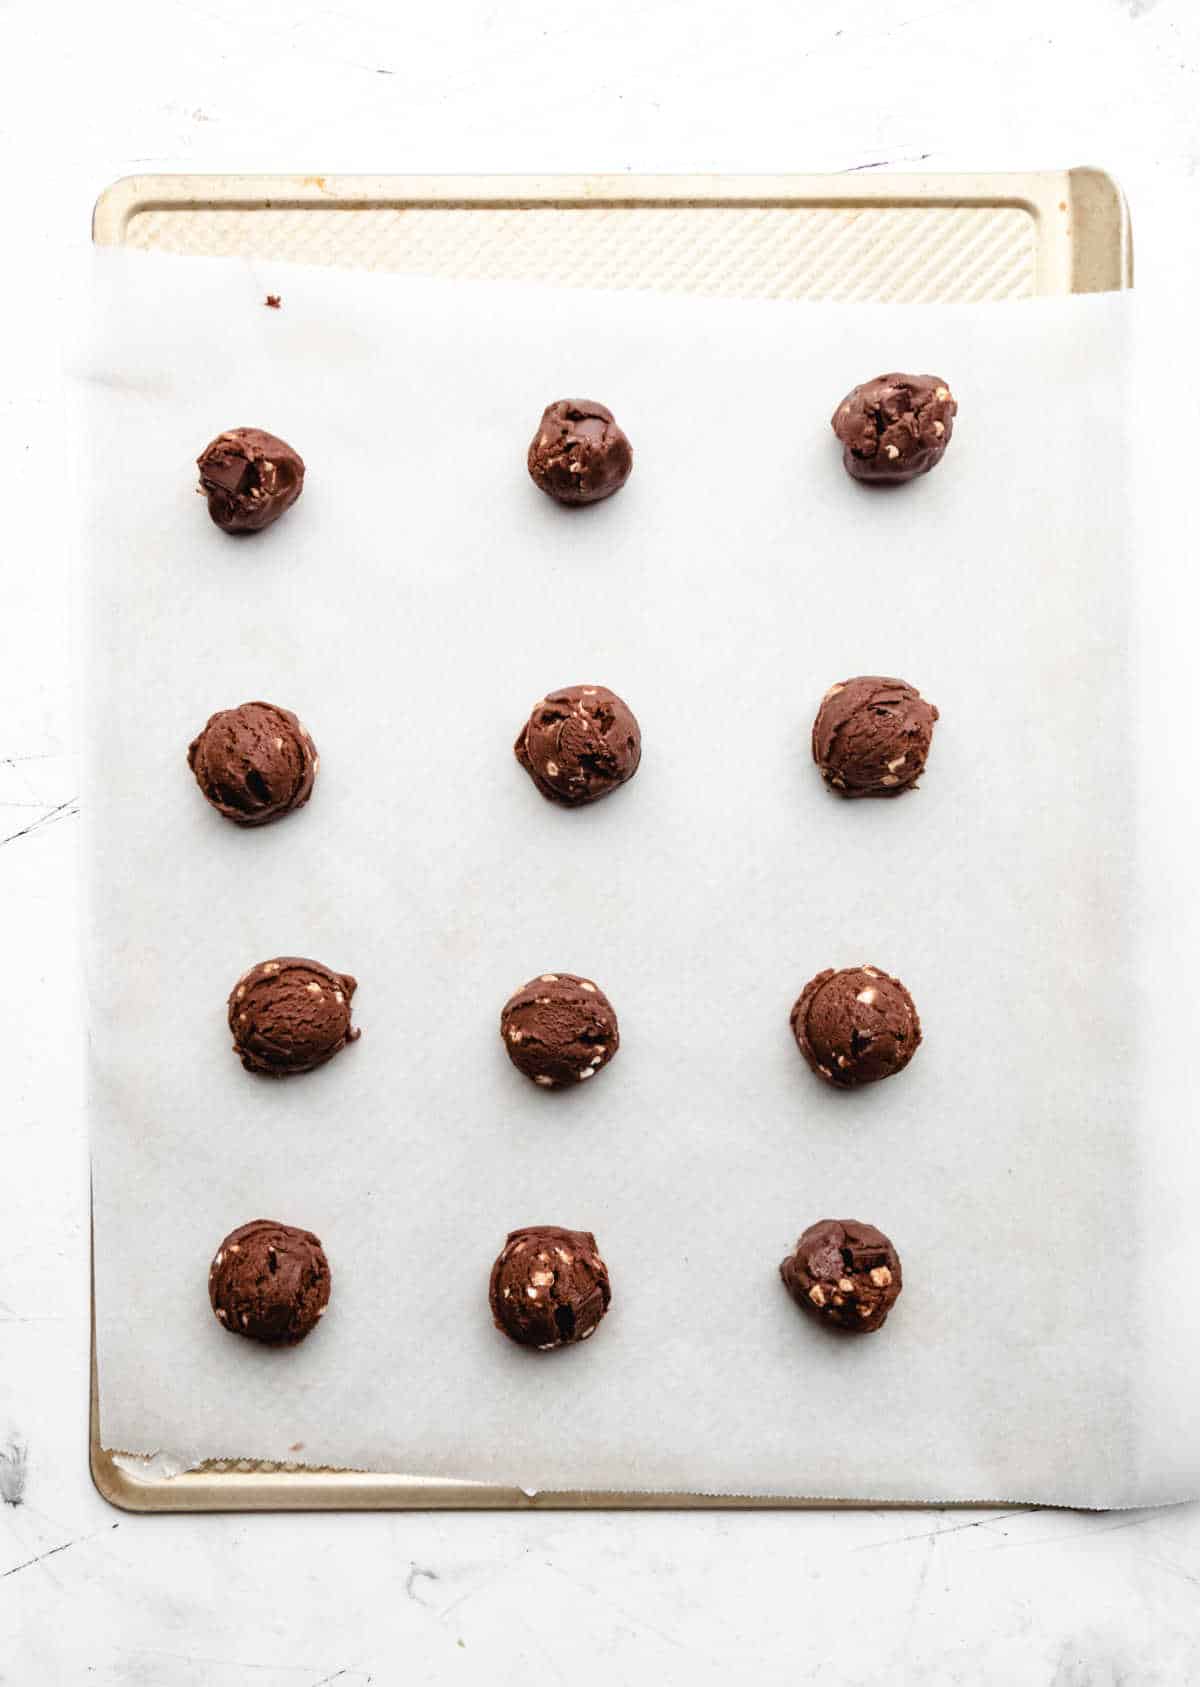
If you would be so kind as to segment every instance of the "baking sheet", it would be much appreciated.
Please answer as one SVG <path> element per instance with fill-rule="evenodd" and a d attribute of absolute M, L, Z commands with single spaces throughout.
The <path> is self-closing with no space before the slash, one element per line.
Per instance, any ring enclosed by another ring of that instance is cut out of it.
<path fill-rule="evenodd" d="M 553 1486 L 1128 1504 L 1189 1492 L 1196 1455 L 1155 1428 L 1154 1396 L 1197 1397 L 1177 1355 L 1193 1309 L 1158 1292 L 1140 1179 L 1174 1123 L 1143 1104 L 1141 996 L 1155 970 L 1135 921 L 1154 863 L 1128 792 L 1141 730 L 1125 410 L 1131 389 L 1126 302 L 1108 299 L 937 311 L 671 301 L 271 270 L 274 313 L 255 265 L 102 254 L 89 393 L 93 430 L 90 983 L 95 1145 L 97 1336 L 104 1445 L 195 1457 L 244 1455 Z M 943 709 L 931 772 L 921 792 L 893 804 L 837 804 L 807 764 L 806 728 L 826 684 L 862 670 L 904 673 Z M 244 966 L 289 951 L 357 973 L 363 1041 L 321 1072 L 289 1084 L 255 1083 L 228 1053 L 223 996 Z M 901 974 L 918 998 L 927 1044 L 903 1077 L 857 1096 L 829 1094 L 808 1077 L 789 1039 L 787 1008 L 813 970 L 867 959 Z M 334 1265 L 334 1305 L 317 1338 L 282 1356 L 229 1341 L 206 1308 L 206 1263 L 225 1230 L 260 1213 L 317 1229 Z M 508 1347 L 486 1315 L 486 1272 L 507 1228 L 539 1220 L 595 1229 L 614 1278 L 614 1308 L 594 1343 L 540 1360 Z M 298 709 L 323 753 L 316 800 L 286 824 L 246 835 L 218 821 L 191 786 L 182 751 L 209 711 L 254 695 Z M 542 803 L 510 758 L 516 725 L 548 686 L 591 678 L 614 686 L 641 716 L 647 753 L 635 784 L 590 812 L 564 815 Z M 945 468 L 902 493 L 873 496 L 842 475 L 826 414 L 849 381 L 897 363 L 938 369 L 955 383 L 962 418 Z M 879 1339 L 838 1345 L 798 1316 L 774 1276 L 779 1257 L 813 1217 L 845 1214 L 878 1222 L 902 1250 L 907 1289 Z M 622 1015 L 623 1053 L 599 1082 L 564 1097 L 532 1092 L 504 1061 L 494 1020 L 513 985 L 555 967 L 597 977 Z M 219 535 L 190 490 L 190 461 L 210 434 L 239 421 L 275 428 L 305 453 L 310 477 L 296 512 L 249 544 Z M 543 401 L 568 390 L 604 396 L 633 437 L 638 468 L 621 497 L 588 512 L 560 512 L 527 483 L 522 453 Z"/>

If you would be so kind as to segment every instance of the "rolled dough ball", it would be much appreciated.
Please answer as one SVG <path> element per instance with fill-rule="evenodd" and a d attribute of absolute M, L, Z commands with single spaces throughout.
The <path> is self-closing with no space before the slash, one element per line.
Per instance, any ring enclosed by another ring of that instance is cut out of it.
<path fill-rule="evenodd" d="M 330 1297 L 331 1281 L 329 1265 L 319 1239 L 310 1232 L 274 1221 L 259 1219 L 236 1228 L 220 1244 L 209 1271 L 209 1297 L 216 1319 L 230 1332 L 270 1345 L 293 1345 L 303 1340 L 322 1318 Z"/>
<path fill-rule="evenodd" d="M 791 1254 L 780 1265 L 780 1275 L 791 1297 L 806 1313 L 828 1327 L 852 1333 L 867 1333 L 881 1328 L 902 1290 L 902 1275 L 899 1257 L 890 1239 L 875 1227 L 855 1220 L 826 1220 L 817 1222 L 804 1231 Z"/>
<path fill-rule="evenodd" d="M 797 1044 L 812 1070 L 834 1087 L 851 1088 L 897 1074 L 909 1063 L 922 1039 L 920 1020 L 912 998 L 903 983 L 874 967 L 866 966 L 835 970 L 825 969 L 807 984 L 792 1009 L 790 1021 Z"/>
<path fill-rule="evenodd" d="M 812 730 L 812 755 L 829 788 L 846 797 L 893 797 L 914 786 L 925 767 L 939 710 L 924 700 L 916 689 L 900 679 L 860 675 L 831 686 L 823 696 Z"/>
<path fill-rule="evenodd" d="M 605 405 L 589 400 L 559 400 L 547 406 L 527 452 L 527 467 L 537 487 L 559 503 L 571 505 L 590 504 L 608 497 L 621 488 L 631 473 L 633 457 L 630 442 Z"/>
<path fill-rule="evenodd" d="M 550 1226 L 532 1226 L 511 1232 L 491 1271 L 489 1299 L 495 1326 L 516 1343 L 543 1351 L 590 1338 L 610 1305 L 611 1293 L 607 1268 L 598 1253 L 594 1234 Z"/>
<path fill-rule="evenodd" d="M 613 692 L 599 685 L 575 685 L 550 693 L 538 702 L 515 740 L 514 755 L 543 796 L 561 806 L 580 807 L 606 796 L 633 777 L 642 758 L 639 724 L 626 703 Z"/>
<path fill-rule="evenodd" d="M 257 965 L 239 979 L 228 999 L 228 1022 L 234 1038 L 234 1049 L 247 1070 L 276 1077 L 307 1072 L 325 1063 L 361 1033 L 351 1026 L 351 999 L 358 985 L 353 976 L 340 974 L 313 960 L 295 957 L 280 957 Z"/>
<path fill-rule="evenodd" d="M 220 814 L 242 827 L 265 825 L 302 807 L 309 801 L 320 762 L 312 740 L 294 712 L 256 700 L 214 714 L 188 748 L 188 762 L 206 799 Z"/>
<path fill-rule="evenodd" d="M 214 523 L 228 533 L 258 532 L 271 524 L 298 499 L 303 486 L 305 466 L 299 454 L 286 442 L 263 430 L 255 428 L 234 428 L 219 435 L 207 445 L 197 460 L 200 476 L 200 489 L 207 498 L 209 514 Z"/>
<path fill-rule="evenodd" d="M 843 465 L 856 480 L 880 484 L 903 483 L 929 471 L 942 459 L 951 437 L 957 405 L 946 382 L 937 376 L 889 373 L 851 389 L 833 414 L 831 426 L 843 446 Z"/>
<path fill-rule="evenodd" d="M 510 997 L 501 1012 L 500 1033 L 507 1053 L 514 1066 L 537 1085 L 547 1089 L 584 1082 L 609 1063 L 617 1051 L 620 1040 L 616 1012 L 603 992 L 591 981 L 566 973 L 546 973 L 533 979 Z"/>

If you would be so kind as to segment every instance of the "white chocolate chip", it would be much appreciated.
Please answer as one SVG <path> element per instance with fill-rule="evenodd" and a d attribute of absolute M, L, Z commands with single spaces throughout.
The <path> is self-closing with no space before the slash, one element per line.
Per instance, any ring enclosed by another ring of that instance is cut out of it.
<path fill-rule="evenodd" d="M 939 421 L 934 421 L 933 428 L 936 436 L 940 438 L 944 434 L 945 430 L 944 424 Z"/>
<path fill-rule="evenodd" d="M 862 1318 L 870 1317 L 872 1312 L 872 1307 L 866 1303 L 859 1303 L 857 1309 L 858 1315 Z"/>
<path fill-rule="evenodd" d="M 893 787 L 900 783 L 898 776 L 891 774 L 886 774 L 881 780 L 881 784 L 886 787 Z"/>
<path fill-rule="evenodd" d="M 844 1277 L 838 1280 L 838 1287 L 845 1295 L 853 1292 L 854 1286 L 851 1279 Z"/>
<path fill-rule="evenodd" d="M 513 1044 L 518 1043 L 522 1040 L 523 1032 L 518 1028 L 513 1027 L 509 1033 L 509 1039 Z"/>
<path fill-rule="evenodd" d="M 224 1251 L 220 1250 L 216 1256 L 213 1263 L 214 1267 L 218 1267 L 222 1264 L 224 1256 Z"/>
<path fill-rule="evenodd" d="M 554 1080 L 550 1077 L 546 1075 L 537 1075 L 534 1080 L 537 1085 L 544 1087 L 553 1087 Z"/>
<path fill-rule="evenodd" d="M 827 1067 L 823 1065 L 818 1065 L 818 1072 L 828 1079 L 832 1078 L 832 1071 Z"/>
<path fill-rule="evenodd" d="M 598 695 L 597 688 L 583 688 L 583 695 L 588 696 L 593 696 Z"/>
<path fill-rule="evenodd" d="M 590 1338 L 595 1332 L 598 1325 L 594 1324 L 579 1335 L 578 1339 L 582 1341 Z"/>
<path fill-rule="evenodd" d="M 241 1249 L 241 1245 L 235 1242 L 229 1244 L 229 1249 L 227 1250 L 231 1253 L 240 1253 Z"/>
<path fill-rule="evenodd" d="M 892 444 L 888 444 L 885 448 L 885 453 L 890 460 L 894 460 L 898 458 L 900 454 L 899 448 Z"/>
<path fill-rule="evenodd" d="M 503 1298 L 507 1299 L 511 1298 L 511 1287 L 505 1286 L 502 1291 Z"/>
<path fill-rule="evenodd" d="M 886 1287 L 892 1283 L 892 1274 L 889 1267 L 881 1266 L 871 1269 L 869 1274 L 871 1282 L 878 1287 Z"/>
<path fill-rule="evenodd" d="M 809 1291 L 809 1298 L 812 1303 L 818 1307 L 823 1307 L 825 1303 L 825 1293 L 823 1287 L 819 1284 L 813 1284 Z"/>
<path fill-rule="evenodd" d="M 280 970 L 280 966 L 278 962 L 265 963 L 262 969 L 264 976 L 274 976 L 278 974 Z"/>
<path fill-rule="evenodd" d="M 865 1005 L 871 1005 L 875 1002 L 878 992 L 872 987 L 868 987 L 857 994 L 855 999 L 859 1002 Z"/>
<path fill-rule="evenodd" d="M 307 993 L 320 997 L 323 993 L 319 983 L 312 981 L 306 987 Z"/>
<path fill-rule="evenodd" d="M 567 1251 L 560 1247 L 555 1249 L 557 1256 L 564 1264 L 569 1265 L 572 1260 L 572 1255 Z"/>
<path fill-rule="evenodd" d="M 235 999 L 241 1001 L 244 997 L 246 993 L 244 986 L 239 986 L 235 994 Z"/>
<path fill-rule="evenodd" d="M 551 761 L 546 764 L 546 772 L 548 776 L 552 778 L 557 776 L 559 771 L 558 765 L 555 762 Z"/>
<path fill-rule="evenodd" d="M 539 1294 L 539 1290 L 534 1287 L 530 1286 L 526 1288 L 526 1293 L 529 1298 L 536 1300 Z"/>
<path fill-rule="evenodd" d="M 551 1270 L 547 1271 L 539 1271 L 531 1273 L 530 1280 L 531 1284 L 538 1286 L 547 1286 L 553 1283 L 554 1279 L 554 1272 Z"/>
<path fill-rule="evenodd" d="M 844 1296 L 839 1293 L 834 1293 L 831 1297 L 832 1306 L 839 1307 L 844 1304 Z"/>
<path fill-rule="evenodd" d="M 539 975 L 542 982 L 559 982 L 559 976 L 552 974 Z"/>
<path fill-rule="evenodd" d="M 227 1314 L 224 1309 L 218 1308 L 216 1311 L 217 1318 L 224 1323 L 227 1321 Z"/>
<path fill-rule="evenodd" d="M 344 996 L 342 991 L 339 990 L 334 992 L 334 997 L 337 1004 L 342 1005 L 344 1001 Z"/>
<path fill-rule="evenodd" d="M 590 1063 L 589 1063 L 592 1068 L 596 1068 L 600 1065 L 602 1058 L 602 1054 L 596 1053 Z"/>
<path fill-rule="evenodd" d="M 240 1315 L 240 1321 L 243 1328 L 248 1327 L 249 1321 L 249 1314 L 243 1311 Z"/>
<path fill-rule="evenodd" d="M 849 1065 L 849 1061 L 846 1056 L 838 1054 L 837 1059 L 837 1063 L 838 1067 L 844 1069 Z"/>
<path fill-rule="evenodd" d="M 591 982 L 580 980 L 580 988 L 585 991 L 591 993 L 596 993 L 596 986 Z"/>
<path fill-rule="evenodd" d="M 579 1081 L 591 1078 L 595 1073 L 595 1066 L 585 1068 L 579 1071 L 578 1075 Z"/>
<path fill-rule="evenodd" d="M 935 390 L 935 398 L 940 401 L 946 401 L 950 396 L 949 389 L 944 386 L 938 386 Z"/>
<path fill-rule="evenodd" d="M 547 1351 L 552 1350 L 560 1344 L 556 1341 L 543 1344 L 537 1344 L 535 1351 Z"/>
<path fill-rule="evenodd" d="M 859 970 L 869 977 L 875 978 L 880 976 L 877 970 L 869 966 L 862 966 Z"/>
<path fill-rule="evenodd" d="M 889 771 L 893 772 L 905 763 L 907 758 L 905 754 L 901 754 L 886 764 Z"/>
<path fill-rule="evenodd" d="M 284 741 L 282 737 L 275 737 L 275 747 L 277 751 L 281 751 L 283 749 Z"/>

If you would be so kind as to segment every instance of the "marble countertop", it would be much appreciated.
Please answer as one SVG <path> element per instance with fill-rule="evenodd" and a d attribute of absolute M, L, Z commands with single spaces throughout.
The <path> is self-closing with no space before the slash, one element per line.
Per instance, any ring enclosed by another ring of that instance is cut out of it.
<path fill-rule="evenodd" d="M 1099 1515 L 1040 1511 L 149 1517 L 116 1513 L 91 1488 L 86 1461 L 88 1164 L 80 1097 L 75 856 L 79 841 L 70 624 L 81 541 L 69 488 L 79 441 L 64 406 L 86 289 L 89 208 L 100 189 L 121 174 L 162 170 L 380 171 L 1008 169 L 1100 164 L 1119 178 L 1132 203 L 1140 287 L 1183 316 L 1200 247 L 1200 18 L 1187 0 L 899 0 L 858 13 L 839 0 L 762 0 L 751 12 L 729 0 L 626 0 L 586 11 L 464 0 L 410 14 L 392 0 L 129 1 L 114 11 L 0 7 L 0 132 L 5 158 L 4 378 L 0 385 L 0 475 L 7 517 L 0 573 L 0 1034 L 5 1058 L 0 1157 L 0 1684 L 297 1687 L 399 1682 L 704 1683 L 941 1683 L 1167 1687 L 1200 1676 L 1200 1507 Z M 113 456 L 112 471 L 135 494 L 139 466 Z M 1195 379 L 1172 364 L 1163 386 Z M 797 1435 L 813 1432 L 798 1402 Z"/>

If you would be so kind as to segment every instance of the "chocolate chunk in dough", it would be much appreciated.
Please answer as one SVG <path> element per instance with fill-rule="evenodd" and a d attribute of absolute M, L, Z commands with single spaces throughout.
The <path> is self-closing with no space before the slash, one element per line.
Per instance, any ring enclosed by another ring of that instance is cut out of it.
<path fill-rule="evenodd" d="M 804 1231 L 791 1254 L 780 1265 L 780 1275 L 791 1297 L 805 1312 L 827 1327 L 853 1333 L 867 1333 L 881 1328 L 902 1290 L 902 1276 L 899 1258 L 890 1240 L 874 1226 L 853 1220 L 821 1220 Z"/>
<path fill-rule="evenodd" d="M 617 1018 L 611 1003 L 593 982 L 565 973 L 546 973 L 530 981 L 508 999 L 501 1013 L 500 1032 L 508 1056 L 517 1069 L 543 1089 L 576 1084 L 591 1078 L 613 1058 L 620 1044 Z"/>
<path fill-rule="evenodd" d="M 532 1226 L 511 1232 L 490 1273 L 489 1300 L 496 1327 L 516 1343 L 543 1351 L 590 1338 L 608 1308 L 611 1296 L 608 1272 L 592 1234 L 551 1226 Z"/>
<path fill-rule="evenodd" d="M 322 1065 L 361 1034 L 351 1026 L 351 1000 L 358 982 L 308 958 L 282 957 L 258 964 L 239 979 L 228 1000 L 228 1022 L 234 1037 L 234 1048 L 246 1070 L 276 1076 L 304 1073 Z"/>
<path fill-rule="evenodd" d="M 850 476 L 861 481 L 886 484 L 905 482 L 929 471 L 941 460 L 952 436 L 957 405 L 947 384 L 938 376 L 888 373 L 852 389 L 835 411 L 831 425 L 843 447 L 843 464 Z"/>
<path fill-rule="evenodd" d="M 570 686 L 546 695 L 535 707 L 515 740 L 514 754 L 544 797 L 564 807 L 583 806 L 611 793 L 635 775 L 641 758 L 641 736 L 637 720 L 622 699 L 603 686 Z"/>
<path fill-rule="evenodd" d="M 633 462 L 631 444 L 606 405 L 584 400 L 561 400 L 547 406 L 527 453 L 528 470 L 537 487 L 560 503 L 574 505 L 593 503 L 616 493 L 629 477 Z"/>
<path fill-rule="evenodd" d="M 221 1242 L 209 1270 L 209 1297 L 215 1316 L 227 1331 L 270 1345 L 293 1345 L 305 1339 L 322 1317 L 330 1297 L 331 1281 L 329 1265 L 319 1239 L 308 1231 L 261 1218 L 236 1228 Z"/>
<path fill-rule="evenodd" d="M 813 1071 L 834 1087 L 851 1088 L 896 1074 L 908 1064 L 921 1041 L 921 1027 L 915 1004 L 902 982 L 873 967 L 823 970 L 806 985 L 791 1011 L 790 1022 L 798 1047 Z"/>
<path fill-rule="evenodd" d="M 893 797 L 914 786 L 925 767 L 939 710 L 924 700 L 915 688 L 898 679 L 861 675 L 830 687 L 824 695 L 812 728 L 812 754 L 828 787 L 846 797 Z"/>
<path fill-rule="evenodd" d="M 312 739 L 293 712 L 258 700 L 213 714 L 188 749 L 188 762 L 207 801 L 225 817 L 240 826 L 259 826 L 278 819 L 306 805 L 311 795 L 319 761 Z"/>
<path fill-rule="evenodd" d="M 256 532 L 268 527 L 300 496 L 306 468 L 300 455 L 280 438 L 257 428 L 235 428 L 218 435 L 205 448 L 197 460 L 200 473 L 200 490 L 206 495 L 210 515 L 215 524 L 228 533 Z"/>

